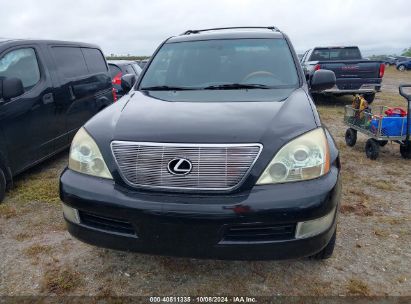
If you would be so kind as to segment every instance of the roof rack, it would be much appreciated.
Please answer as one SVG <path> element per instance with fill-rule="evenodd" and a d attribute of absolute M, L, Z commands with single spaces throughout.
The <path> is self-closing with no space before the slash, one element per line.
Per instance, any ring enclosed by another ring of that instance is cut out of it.
<path fill-rule="evenodd" d="M 262 27 L 254 26 L 246 26 L 242 27 L 230 27 L 214 28 L 195 30 L 188 30 L 181 34 L 182 35 L 199 34 L 197 33 L 208 31 L 226 30 L 233 29 L 267 29 L 273 31 L 280 32 L 280 31 L 277 27 L 273 26 Z"/>

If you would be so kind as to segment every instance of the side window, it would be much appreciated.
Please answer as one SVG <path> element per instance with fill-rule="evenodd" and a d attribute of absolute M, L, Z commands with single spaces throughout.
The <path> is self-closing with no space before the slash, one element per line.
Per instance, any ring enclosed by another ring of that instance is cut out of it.
<path fill-rule="evenodd" d="M 136 74 L 136 73 L 132 66 L 130 65 L 126 65 L 125 68 L 126 74 Z"/>
<path fill-rule="evenodd" d="M 87 66 L 90 73 L 91 74 L 103 73 L 107 72 L 107 68 L 105 60 L 100 50 L 91 48 L 81 48 L 82 52 L 83 52 L 86 63 Z"/>
<path fill-rule="evenodd" d="M 121 71 L 119 67 L 115 65 L 111 64 L 109 64 L 109 68 L 111 77 L 112 79 L 118 75 L 118 74 L 122 72 Z"/>
<path fill-rule="evenodd" d="M 18 78 L 22 81 L 25 91 L 29 90 L 37 84 L 40 80 L 40 72 L 38 63 L 35 51 L 31 48 L 25 48 L 12 51 L 6 54 L 0 58 L 0 77 L 4 77 L 9 78 L 14 77 Z"/>
<path fill-rule="evenodd" d="M 80 48 L 72 47 L 52 47 L 52 52 L 57 65 L 59 74 L 66 79 L 74 78 L 77 77 L 87 75 L 89 74 L 84 58 L 83 54 Z"/>
<path fill-rule="evenodd" d="M 330 58 L 330 50 L 326 49 L 317 49 L 315 50 L 314 50 L 311 56 L 310 61 L 314 61 L 329 60 Z"/>
<path fill-rule="evenodd" d="M 136 63 L 131 65 L 133 66 L 132 67 L 134 68 L 136 75 L 140 75 L 142 71 L 142 70 L 138 64 Z"/>
<path fill-rule="evenodd" d="M 309 55 L 310 50 L 307 50 L 304 54 L 302 58 L 301 57 L 301 62 L 305 62 L 307 58 L 308 53 Z"/>

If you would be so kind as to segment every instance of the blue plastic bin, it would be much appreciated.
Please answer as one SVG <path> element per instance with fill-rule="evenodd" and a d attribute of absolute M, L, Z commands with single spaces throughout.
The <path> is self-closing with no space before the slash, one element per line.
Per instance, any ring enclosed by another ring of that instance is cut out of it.
<path fill-rule="evenodd" d="M 382 120 L 382 130 L 381 135 L 386 136 L 401 136 L 401 135 L 405 136 L 406 134 L 407 118 L 405 117 L 383 117 Z M 371 129 L 374 133 L 378 130 L 378 126 L 380 119 L 372 119 L 370 126 Z M 410 127 L 410 133 L 411 131 L 411 125 Z"/>

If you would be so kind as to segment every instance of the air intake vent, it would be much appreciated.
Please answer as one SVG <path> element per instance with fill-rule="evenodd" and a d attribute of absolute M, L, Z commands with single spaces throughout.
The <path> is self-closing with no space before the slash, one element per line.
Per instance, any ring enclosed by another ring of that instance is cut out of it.
<path fill-rule="evenodd" d="M 226 228 L 222 242 L 264 242 L 293 239 L 295 234 L 295 224 L 243 224 L 239 225 L 231 226 Z"/>
<path fill-rule="evenodd" d="M 113 232 L 125 234 L 135 235 L 135 231 L 131 224 L 127 222 L 115 219 L 104 217 L 99 216 L 92 214 L 80 211 L 79 213 L 80 217 L 80 222 L 85 225 L 95 228 L 108 231 L 109 232 Z"/>

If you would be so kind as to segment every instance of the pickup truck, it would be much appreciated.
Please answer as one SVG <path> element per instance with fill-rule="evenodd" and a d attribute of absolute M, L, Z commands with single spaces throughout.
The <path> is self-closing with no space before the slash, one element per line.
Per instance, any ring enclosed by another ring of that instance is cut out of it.
<path fill-rule="evenodd" d="M 347 95 L 362 94 L 366 100 L 370 103 L 374 100 L 376 91 L 380 91 L 382 79 L 385 71 L 385 62 L 368 60 L 363 58 L 358 47 L 316 47 L 305 52 L 301 60 L 301 64 L 303 68 L 307 81 L 311 78 L 314 72 L 320 69 L 332 70 L 336 76 L 336 86 L 330 89 L 322 91 L 317 91 L 311 90 L 311 93 L 332 94 L 338 96 Z"/>

